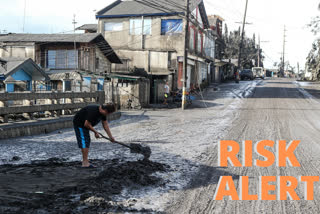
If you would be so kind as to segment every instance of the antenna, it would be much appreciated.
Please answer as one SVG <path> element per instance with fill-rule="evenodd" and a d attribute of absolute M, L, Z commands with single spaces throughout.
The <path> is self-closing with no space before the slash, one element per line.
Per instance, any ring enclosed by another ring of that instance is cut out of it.
<path fill-rule="evenodd" d="M 26 0 L 24 2 L 24 12 L 23 25 L 23 30 L 22 28 L 23 34 L 25 29 L 25 25 L 26 11 Z"/>
<path fill-rule="evenodd" d="M 76 23 L 77 25 L 76 18 L 75 19 L 76 15 L 74 13 L 73 18 L 74 16 L 72 24 L 74 25 L 74 52 L 75 64 L 75 68 L 78 68 L 77 57 L 76 41 L 76 33 L 75 35 L 76 27 Z"/>

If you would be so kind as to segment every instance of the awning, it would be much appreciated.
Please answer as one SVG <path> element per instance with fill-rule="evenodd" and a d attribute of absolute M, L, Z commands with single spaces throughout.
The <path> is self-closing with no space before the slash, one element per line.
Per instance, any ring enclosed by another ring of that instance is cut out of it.
<path fill-rule="evenodd" d="M 220 61 L 221 60 L 217 61 L 216 59 L 215 63 L 215 67 L 216 66 L 220 67 L 225 65 L 229 63 L 228 62 Z"/>
<path fill-rule="evenodd" d="M 136 76 L 124 75 L 110 75 L 109 78 L 118 79 L 124 80 L 137 81 L 138 79 L 142 79 L 143 77 Z"/>

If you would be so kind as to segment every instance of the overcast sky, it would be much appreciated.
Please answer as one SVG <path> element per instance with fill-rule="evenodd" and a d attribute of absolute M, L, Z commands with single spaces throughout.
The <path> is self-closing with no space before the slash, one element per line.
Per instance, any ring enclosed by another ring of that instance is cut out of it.
<path fill-rule="evenodd" d="M 281 56 L 283 39 L 283 29 L 285 24 L 287 29 L 286 59 L 289 59 L 291 65 L 296 66 L 299 61 L 300 67 L 304 69 L 305 59 L 313 42 L 316 38 L 306 26 L 314 16 L 320 15 L 320 11 L 317 10 L 319 0 L 306 0 L 302 1 L 292 0 L 249 0 L 247 21 L 253 25 L 246 25 L 246 35 L 251 36 L 255 33 L 261 35 L 261 41 L 268 41 L 260 44 L 266 56 L 265 63 L 265 67 L 272 67 L 274 61 L 279 61 Z M 114 1 L 112 0 L 54 0 L 26 0 L 26 15 L 24 32 L 31 33 L 51 33 L 70 32 L 73 28 L 72 21 L 74 13 L 76 15 L 77 26 L 88 23 L 96 23 L 95 16 L 95 11 L 100 10 Z M 238 29 L 239 25 L 234 22 L 242 22 L 245 4 L 245 0 L 205 0 L 205 4 L 208 15 L 215 14 L 219 15 L 224 18 L 228 26 L 229 30 Z M 6 30 L 8 32 L 22 33 L 23 28 L 24 0 L 1 0 L 0 15 L 0 31 Z"/>

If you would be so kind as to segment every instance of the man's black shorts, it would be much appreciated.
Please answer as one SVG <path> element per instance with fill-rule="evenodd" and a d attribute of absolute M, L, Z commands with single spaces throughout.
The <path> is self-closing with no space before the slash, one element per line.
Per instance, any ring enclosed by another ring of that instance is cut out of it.
<path fill-rule="evenodd" d="M 91 139 L 90 138 L 89 130 L 85 128 L 81 128 L 76 126 L 74 126 L 74 128 L 78 144 L 79 148 L 89 148 L 90 146 Z"/>

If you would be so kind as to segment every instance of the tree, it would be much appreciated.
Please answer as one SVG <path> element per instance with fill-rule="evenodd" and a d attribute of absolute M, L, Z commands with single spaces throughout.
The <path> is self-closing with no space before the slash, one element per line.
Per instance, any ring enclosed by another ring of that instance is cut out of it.
<path fill-rule="evenodd" d="M 226 22 L 225 25 L 225 31 L 223 37 L 225 38 L 223 38 L 226 44 L 227 43 L 229 42 L 228 34 L 229 34 L 228 28 Z"/>
<path fill-rule="evenodd" d="M 307 26 L 311 29 L 311 33 L 312 32 L 316 35 L 320 30 L 320 16 L 315 16 L 317 17 L 313 17 L 311 21 Z M 318 10 L 320 10 L 320 2 L 318 5 Z"/>
<path fill-rule="evenodd" d="M 241 61 L 244 68 L 250 68 L 258 65 L 258 50 L 256 46 L 255 38 L 255 34 L 254 33 L 253 38 L 249 38 L 245 36 L 243 42 L 243 46 L 241 58 Z M 225 52 L 225 58 L 228 59 L 237 59 L 239 55 L 239 45 L 241 41 L 241 37 L 240 28 L 238 30 L 232 31 L 230 32 L 228 36 L 224 36 L 224 38 L 228 38 L 229 39 L 224 39 L 224 41 L 226 45 L 224 52 Z M 262 51 L 260 48 L 260 66 L 264 67 L 262 62 L 264 57 L 262 54 Z M 253 64 L 252 62 L 254 59 L 255 63 Z"/>

